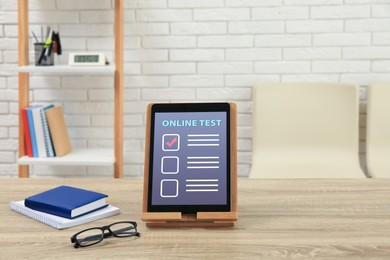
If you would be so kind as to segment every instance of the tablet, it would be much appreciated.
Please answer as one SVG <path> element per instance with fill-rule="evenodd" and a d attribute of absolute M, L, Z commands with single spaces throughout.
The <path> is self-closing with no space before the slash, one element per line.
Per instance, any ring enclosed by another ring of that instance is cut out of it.
<path fill-rule="evenodd" d="M 230 163 L 231 151 L 230 128 L 230 103 L 180 103 L 176 104 L 153 104 L 151 110 L 148 176 L 148 212 L 180 212 L 184 214 L 194 214 L 198 212 L 228 212 L 231 208 L 231 167 Z"/>

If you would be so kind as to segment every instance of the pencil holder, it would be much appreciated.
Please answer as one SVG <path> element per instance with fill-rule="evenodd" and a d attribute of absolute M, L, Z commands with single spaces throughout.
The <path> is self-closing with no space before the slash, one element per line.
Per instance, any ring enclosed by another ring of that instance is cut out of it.
<path fill-rule="evenodd" d="M 54 65 L 54 58 L 53 51 L 50 51 L 44 48 L 45 43 L 36 43 L 34 44 L 35 60 L 35 65 L 38 66 L 50 66 Z"/>

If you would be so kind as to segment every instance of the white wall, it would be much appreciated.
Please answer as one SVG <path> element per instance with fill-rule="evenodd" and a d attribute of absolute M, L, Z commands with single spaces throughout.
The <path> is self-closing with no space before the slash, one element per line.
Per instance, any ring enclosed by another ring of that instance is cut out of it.
<path fill-rule="evenodd" d="M 141 176 L 143 167 L 144 123 L 145 105 L 150 102 L 189 101 L 236 101 L 239 109 L 239 120 L 238 141 L 239 175 L 245 176 L 249 173 L 251 158 L 251 86 L 256 83 L 295 81 L 318 81 L 354 83 L 362 86 L 361 147 L 364 154 L 365 86 L 374 82 L 390 82 L 390 0 L 129 0 L 125 0 L 125 140 L 125 176 Z M 79 147 L 113 147 L 113 78 L 100 76 L 88 77 L 33 76 L 31 80 L 31 102 L 45 103 L 52 102 L 63 105 L 73 145 Z M 69 51 L 92 50 L 105 51 L 111 61 L 113 53 L 113 0 L 30 0 L 30 29 L 39 32 L 41 25 L 49 25 L 60 31 L 65 52 L 58 62 L 66 63 Z M 17 176 L 17 157 L 18 99 L 16 66 L 17 62 L 17 0 L 0 0 L 0 177 Z M 112 167 L 34 167 L 31 176 L 112 176 Z"/>

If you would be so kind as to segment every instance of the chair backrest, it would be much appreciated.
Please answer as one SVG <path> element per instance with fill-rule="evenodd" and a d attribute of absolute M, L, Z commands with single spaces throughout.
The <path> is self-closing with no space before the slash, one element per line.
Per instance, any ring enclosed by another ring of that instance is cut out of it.
<path fill-rule="evenodd" d="M 367 124 L 366 147 L 367 168 L 370 176 L 375 177 L 390 177 L 390 102 L 390 84 L 378 84 L 367 87 Z"/>
<path fill-rule="evenodd" d="M 308 152 L 312 151 L 325 152 L 329 151 L 334 153 L 348 154 L 348 158 L 358 165 L 360 177 L 364 176 L 360 168 L 358 157 L 358 145 L 359 91 L 357 86 L 345 84 L 311 83 L 276 83 L 256 86 L 253 89 L 253 162 L 255 166 L 257 161 L 262 159 L 258 156 L 266 156 L 270 153 L 280 154 L 292 152 L 295 156 L 301 151 Z M 250 178 L 256 175 L 264 176 L 256 169 L 252 169 Z"/>

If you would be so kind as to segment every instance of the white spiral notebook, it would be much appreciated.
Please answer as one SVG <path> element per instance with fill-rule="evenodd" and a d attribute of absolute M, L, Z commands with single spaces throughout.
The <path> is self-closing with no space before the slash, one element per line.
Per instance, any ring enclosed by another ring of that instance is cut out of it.
<path fill-rule="evenodd" d="M 45 146 L 47 154 L 47 157 L 55 157 L 54 149 L 50 132 L 46 115 L 45 111 L 49 109 L 55 107 L 52 105 L 48 105 L 50 106 L 46 106 L 40 109 L 40 111 L 42 122 L 42 126 L 44 137 Z"/>
<path fill-rule="evenodd" d="M 120 213 L 120 209 L 116 207 L 110 205 L 104 208 L 90 213 L 73 219 L 69 219 L 49 214 L 34 210 L 29 208 L 24 205 L 24 200 L 20 201 L 13 201 L 9 203 L 10 209 L 20 213 L 57 229 L 62 229 L 90 222 L 96 220 L 116 215 Z"/>

